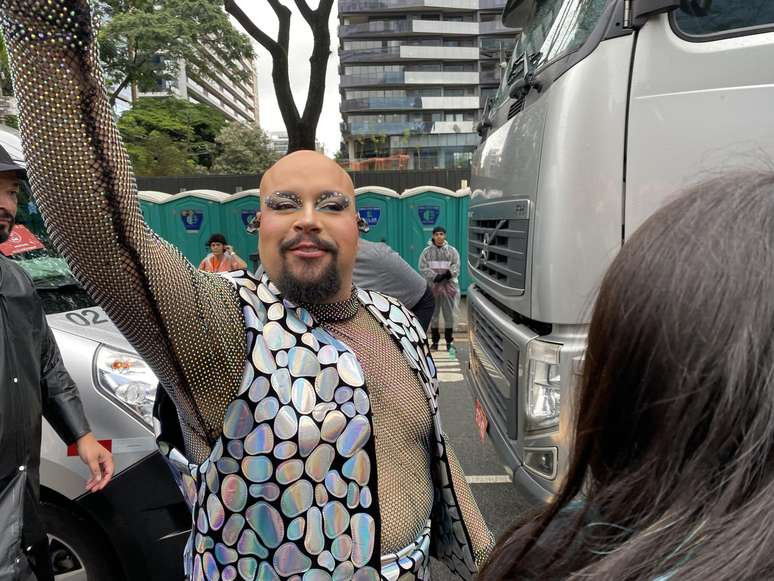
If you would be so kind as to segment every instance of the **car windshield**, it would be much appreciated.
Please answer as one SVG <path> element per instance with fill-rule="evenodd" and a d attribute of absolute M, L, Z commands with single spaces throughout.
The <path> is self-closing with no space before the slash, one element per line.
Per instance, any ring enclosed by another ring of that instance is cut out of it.
<path fill-rule="evenodd" d="M 24 226 L 39 240 L 43 248 L 22 252 L 9 257 L 14 260 L 31 276 L 35 287 L 42 300 L 46 314 L 52 314 L 91 307 L 95 304 L 76 280 L 63 257 L 54 248 L 40 214 L 31 196 L 27 187 L 22 187 L 19 193 L 19 205 L 16 218 L 17 224 Z"/>
<path fill-rule="evenodd" d="M 531 61 L 538 67 L 576 50 L 584 43 L 591 33 L 603 12 L 608 0 L 543 0 L 538 2 L 534 15 L 523 27 L 523 43 L 530 56 Z"/>

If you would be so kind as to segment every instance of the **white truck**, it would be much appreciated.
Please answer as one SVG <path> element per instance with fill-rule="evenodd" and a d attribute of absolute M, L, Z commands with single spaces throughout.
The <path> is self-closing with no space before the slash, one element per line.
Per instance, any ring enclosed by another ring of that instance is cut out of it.
<path fill-rule="evenodd" d="M 519 29 L 518 40 L 497 94 L 488 104 L 478 129 L 483 137 L 472 164 L 468 262 L 474 282 L 468 293 L 471 349 L 469 376 L 476 403 L 476 422 L 487 431 L 516 484 L 538 502 L 556 493 L 567 467 L 572 424 L 573 389 L 581 369 L 588 321 L 596 289 L 610 261 L 639 225 L 682 187 L 726 168 L 759 167 L 774 157 L 774 0 L 509 0 L 502 17 L 505 25 Z"/>

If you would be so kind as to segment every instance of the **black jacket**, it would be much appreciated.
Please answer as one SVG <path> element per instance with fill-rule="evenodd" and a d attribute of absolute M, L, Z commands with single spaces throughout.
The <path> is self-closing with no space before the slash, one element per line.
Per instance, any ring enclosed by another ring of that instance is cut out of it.
<path fill-rule="evenodd" d="M 26 560 L 20 553 L 21 548 L 39 541 L 44 533 L 37 514 L 42 416 L 44 415 L 66 444 L 70 444 L 90 431 L 76 387 L 64 366 L 52 333 L 47 324 L 42 304 L 27 273 L 11 260 L 0 255 L 0 404 L 0 525 L 4 533 L 0 536 L 0 581 L 28 579 Z"/>

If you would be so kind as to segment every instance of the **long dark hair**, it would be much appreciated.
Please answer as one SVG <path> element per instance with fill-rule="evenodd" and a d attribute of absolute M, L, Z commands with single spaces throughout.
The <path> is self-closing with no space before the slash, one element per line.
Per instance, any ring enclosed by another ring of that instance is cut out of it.
<path fill-rule="evenodd" d="M 713 179 L 693 188 L 655 214 L 627 241 L 604 277 L 593 312 L 577 409 L 575 437 L 568 475 L 556 500 L 538 515 L 519 523 L 501 538 L 479 580 L 520 579 L 601 579 L 615 581 L 756 581 L 774 578 L 774 172 L 740 172 Z"/>

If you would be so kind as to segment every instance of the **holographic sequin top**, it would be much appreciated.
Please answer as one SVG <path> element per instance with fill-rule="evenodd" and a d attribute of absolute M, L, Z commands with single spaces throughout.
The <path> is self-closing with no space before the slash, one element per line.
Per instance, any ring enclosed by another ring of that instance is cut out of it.
<path fill-rule="evenodd" d="M 404 359 L 392 362 L 413 371 L 413 390 L 425 394 L 412 413 L 428 420 L 424 446 L 414 444 L 403 453 L 426 455 L 422 472 L 409 471 L 403 487 L 432 491 L 430 504 L 410 506 L 406 491 L 395 491 L 394 505 L 381 501 L 382 481 L 377 474 L 399 470 L 406 464 L 391 465 L 401 450 L 390 450 L 389 438 L 379 447 L 376 418 L 387 412 L 376 413 L 367 377 L 354 351 L 316 320 L 309 311 L 285 300 L 265 275 L 259 282 L 244 273 L 234 276 L 247 328 L 247 361 L 239 393 L 227 410 L 222 431 L 209 458 L 200 465 L 188 463 L 183 455 L 160 439 L 160 446 L 176 470 L 178 481 L 193 511 L 195 527 L 187 549 L 187 573 L 194 579 L 290 579 L 301 575 L 309 579 L 428 579 L 431 538 L 438 554 L 460 577 L 468 579 L 477 571 L 473 538 L 462 515 L 470 516 L 476 530 L 483 524 L 467 487 L 458 480 L 437 413 L 437 379 L 423 330 L 413 315 L 396 300 L 371 291 L 358 291 L 356 302 L 341 306 L 344 314 L 326 323 L 350 326 L 361 313 L 379 324 L 370 333 L 389 339 L 381 348 L 398 351 Z M 382 525 L 384 508 L 400 514 L 386 513 L 394 527 L 410 533 L 403 545 L 387 548 Z M 484 542 L 477 544 L 486 552 L 492 543 L 484 524 Z M 414 522 L 422 524 L 416 532 L 411 529 Z"/>

